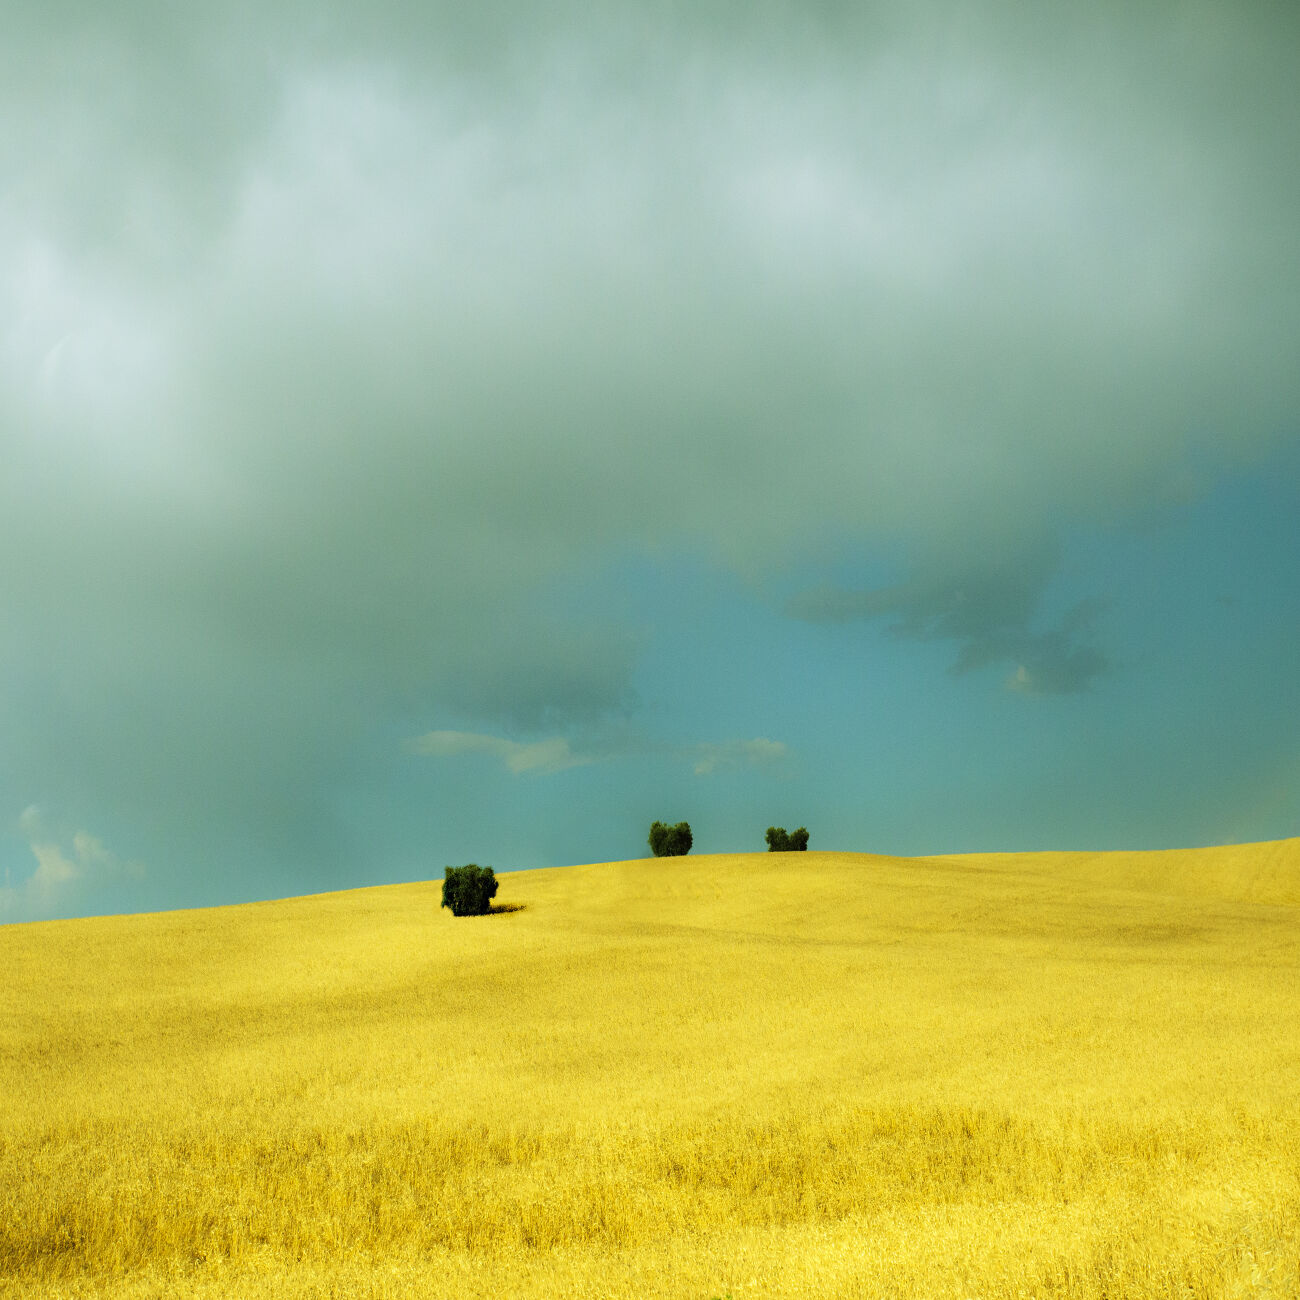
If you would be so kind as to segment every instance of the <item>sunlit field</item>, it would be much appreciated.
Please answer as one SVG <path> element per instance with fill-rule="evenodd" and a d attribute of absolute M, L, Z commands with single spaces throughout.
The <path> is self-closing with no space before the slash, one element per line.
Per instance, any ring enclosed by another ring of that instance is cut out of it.
<path fill-rule="evenodd" d="M 0 927 L 0 1295 L 44 1297 L 818 1297 L 1203 1297 L 1300 1295 L 1300 839 L 1268 844 L 1153 854 L 1049 854 L 902 859 L 843 853 L 693 856 L 501 875 L 495 915 L 458 919 L 440 908 L 440 880 L 223 909 Z"/>

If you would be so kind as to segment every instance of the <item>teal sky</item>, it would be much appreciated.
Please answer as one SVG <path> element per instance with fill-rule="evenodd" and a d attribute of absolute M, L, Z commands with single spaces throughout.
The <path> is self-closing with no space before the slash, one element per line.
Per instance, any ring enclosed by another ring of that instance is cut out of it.
<path fill-rule="evenodd" d="M 812 847 L 890 853 L 1179 846 L 1300 836 L 1300 9 L 1260 1 L 1032 6 L 1004 2 L 522 5 L 175 4 L 10 0 L 0 66 L 0 921 L 214 904 L 429 877 L 469 860 L 501 871 L 642 856 L 651 820 L 691 821 L 697 852 L 759 850 L 768 824 L 809 827 Z"/>

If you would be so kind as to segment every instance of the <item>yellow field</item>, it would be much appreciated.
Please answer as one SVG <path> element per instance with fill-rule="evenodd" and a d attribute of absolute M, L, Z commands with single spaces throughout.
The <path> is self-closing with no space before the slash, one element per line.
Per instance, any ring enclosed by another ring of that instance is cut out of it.
<path fill-rule="evenodd" d="M 459 920 L 439 908 L 440 881 L 213 910 L 0 927 L 0 1295 L 44 1297 L 734 1297 L 1192 1297 L 1300 1295 L 1300 840 L 1163 854 L 1049 854 L 902 859 L 838 853 L 718 855 L 504 874 L 497 903 L 523 909 Z"/>

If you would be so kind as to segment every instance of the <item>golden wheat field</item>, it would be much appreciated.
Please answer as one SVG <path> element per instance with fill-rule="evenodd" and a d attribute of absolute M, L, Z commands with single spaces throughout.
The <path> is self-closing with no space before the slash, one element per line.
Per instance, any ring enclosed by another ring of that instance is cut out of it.
<path fill-rule="evenodd" d="M 199 911 L 0 927 L 0 1295 L 31 1297 L 725 1297 L 1204 1297 L 1300 1295 L 1300 840 L 1166 853 L 977 855 L 917 860 L 831 852 L 698 856 L 503 874 L 494 915 L 460 919 L 439 908 L 441 881 Z"/>

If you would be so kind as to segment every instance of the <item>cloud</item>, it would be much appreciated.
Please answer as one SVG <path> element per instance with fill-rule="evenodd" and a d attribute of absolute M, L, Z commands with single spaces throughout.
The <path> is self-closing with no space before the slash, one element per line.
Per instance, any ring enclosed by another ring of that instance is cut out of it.
<path fill-rule="evenodd" d="M 1000 547 L 994 556 L 974 561 L 943 555 L 914 564 L 908 578 L 894 585 L 852 590 L 826 583 L 790 597 L 784 608 L 790 616 L 812 623 L 831 624 L 890 617 L 889 634 L 908 639 L 953 641 L 959 649 L 950 671 L 961 675 L 1007 659 L 1018 666 L 1010 684 L 1024 693 L 1053 694 L 1080 692 L 1111 666 L 1107 654 L 1088 640 L 1093 624 L 1108 606 L 1104 599 L 1092 598 L 1078 603 L 1049 627 L 1042 628 L 1038 610 L 1058 562 L 1058 546 L 1053 538 L 1039 537 Z"/>
<path fill-rule="evenodd" d="M 1096 598 L 1080 602 L 1061 618 L 1057 627 L 1045 632 L 1024 632 L 1007 640 L 991 658 L 1019 658 L 1020 662 L 1008 684 L 1010 688 L 1025 694 L 1074 694 L 1089 688 L 1094 680 L 1112 669 L 1112 661 L 1104 650 L 1084 639 L 1096 619 L 1109 607 L 1107 601 Z"/>
<path fill-rule="evenodd" d="M 594 756 L 573 753 L 566 738 L 556 737 L 529 743 L 517 742 L 495 736 L 457 731 L 441 730 L 427 733 L 408 742 L 409 752 L 436 757 L 449 757 L 485 753 L 501 760 L 511 773 L 549 774 L 598 761 Z"/>
<path fill-rule="evenodd" d="M 143 878 L 146 869 L 138 861 L 122 861 L 97 837 L 83 830 L 76 831 L 67 839 L 50 831 L 39 808 L 33 805 L 24 810 L 18 821 L 18 829 L 25 839 L 36 862 L 36 869 L 16 887 L 7 881 L 0 891 L 0 916 L 7 920 L 33 920 L 55 915 L 74 907 L 88 891 Z"/>
<path fill-rule="evenodd" d="M 1030 664 L 1020 663 L 1007 683 L 1008 688 L 1027 695 L 1072 694 L 1088 689 L 1094 679 L 1108 670 L 1111 664 L 1103 652 L 1090 647 L 1069 649 L 1057 646 L 1055 638 L 1040 638 L 1040 645 L 1046 646 Z"/>
<path fill-rule="evenodd" d="M 698 775 L 711 775 L 718 771 L 742 767 L 769 765 L 785 757 L 788 751 L 784 743 L 764 738 L 745 739 L 716 744 L 704 743 L 693 747 L 691 753 L 694 759 L 694 772 Z"/>
<path fill-rule="evenodd" d="M 153 836 L 148 861 L 228 861 L 233 838 L 263 865 L 351 860 L 335 794 L 367 737 L 438 709 L 488 730 L 562 731 L 635 709 L 633 620 L 581 602 L 619 558 L 688 554 L 761 580 L 842 547 L 924 555 L 894 589 L 826 593 L 822 610 L 895 618 L 901 634 L 953 639 L 961 667 L 1006 660 L 1047 691 L 1081 687 L 1103 671 L 1104 653 L 1082 632 L 1034 623 L 1046 580 L 1004 531 L 1123 521 L 1182 490 L 1188 459 L 1247 460 L 1292 434 L 1300 408 L 1300 273 L 1294 255 L 1297 21 L 1284 6 L 1055 6 L 1029 17 L 1009 0 L 912 6 L 606 7 L 382 3 L 66 6 L 18 0 L 0 44 L 0 175 L 0 553 L 25 558 L 0 570 L 0 695 L 16 788 L 55 807 L 106 807 Z M 573 766 L 574 753 L 553 750 L 530 770 Z"/>
<path fill-rule="evenodd" d="M 617 743 L 604 745 L 599 751 L 574 751 L 565 737 L 554 737 L 532 742 L 518 742 L 492 735 L 439 729 L 407 741 L 407 752 L 442 758 L 484 753 L 499 759 L 511 773 L 548 774 L 574 767 L 636 755 L 668 755 L 691 764 L 696 775 L 707 775 L 730 768 L 764 765 L 785 757 L 788 751 L 784 743 L 762 738 L 680 746 L 638 738 L 622 737 Z"/>

